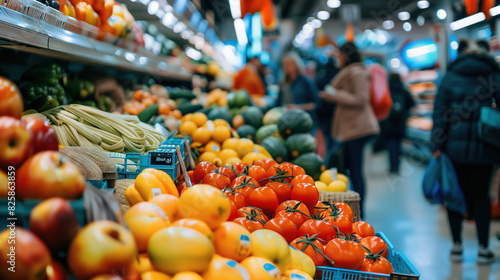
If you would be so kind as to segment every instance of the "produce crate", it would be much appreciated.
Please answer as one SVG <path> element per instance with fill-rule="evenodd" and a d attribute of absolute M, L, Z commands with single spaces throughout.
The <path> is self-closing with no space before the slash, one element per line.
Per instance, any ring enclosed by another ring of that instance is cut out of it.
<path fill-rule="evenodd" d="M 396 252 L 392 243 L 383 232 L 377 232 L 376 235 L 383 239 L 386 243 L 388 247 L 388 254 L 387 258 L 392 264 L 394 271 L 391 275 L 358 271 L 331 267 L 320 266 L 316 267 L 316 271 L 315 280 L 341 280 L 345 279 L 358 280 L 415 280 L 419 279 L 419 273 L 402 252 Z"/>
<path fill-rule="evenodd" d="M 61 28 L 65 28 L 66 22 L 65 15 L 59 11 L 52 8 L 48 6 L 46 6 L 46 14 L 44 20 L 47 23 L 55 26 Z"/>
<path fill-rule="evenodd" d="M 358 193 L 353 191 L 341 192 L 337 192 L 319 191 L 320 196 L 319 197 L 319 201 L 326 201 L 330 203 L 342 202 L 349 205 L 353 211 L 354 217 L 354 221 L 360 221 L 360 197 Z"/>
<path fill-rule="evenodd" d="M 170 137 L 170 138 L 160 144 L 159 149 L 166 148 L 174 146 L 173 147 L 175 150 L 175 146 L 179 146 L 184 162 L 186 163 L 187 155 L 184 138 L 182 137 Z M 188 145 L 190 148 L 191 142 L 191 138 L 187 137 Z"/>

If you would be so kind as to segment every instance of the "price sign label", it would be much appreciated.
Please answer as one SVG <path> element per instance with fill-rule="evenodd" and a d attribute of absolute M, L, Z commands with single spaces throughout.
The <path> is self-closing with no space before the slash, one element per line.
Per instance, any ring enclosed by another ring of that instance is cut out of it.
<path fill-rule="evenodd" d="M 337 168 L 333 167 L 335 168 L 331 168 L 330 170 L 332 179 L 332 181 L 336 181 L 338 178 L 338 172 Z"/>
<path fill-rule="evenodd" d="M 208 130 L 211 132 L 213 132 L 215 127 L 214 126 L 213 121 L 210 120 L 206 122 Z"/>
<path fill-rule="evenodd" d="M 173 154 L 171 153 L 156 152 L 152 152 L 151 154 L 150 152 L 150 164 L 153 165 L 161 165 L 165 166 L 172 165 L 173 163 Z"/>
<path fill-rule="evenodd" d="M 152 188 L 151 191 L 153 197 L 155 197 L 161 195 L 162 193 L 160 188 Z"/>

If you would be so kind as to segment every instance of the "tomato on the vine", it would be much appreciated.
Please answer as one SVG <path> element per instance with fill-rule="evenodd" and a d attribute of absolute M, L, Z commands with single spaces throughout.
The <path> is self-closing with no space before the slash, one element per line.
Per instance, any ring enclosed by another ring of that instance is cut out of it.
<path fill-rule="evenodd" d="M 237 176 L 237 174 L 235 170 L 228 166 L 220 166 L 216 171 L 216 173 L 218 173 L 222 174 L 226 176 L 230 179 L 231 183 Z"/>
<path fill-rule="evenodd" d="M 248 205 L 256 207 L 263 210 L 264 213 L 269 216 L 273 214 L 275 210 L 279 205 L 278 197 L 275 192 L 271 188 L 267 187 L 261 187 L 254 190 L 250 194 L 247 199 Z"/>
<path fill-rule="evenodd" d="M 256 180 L 260 183 L 262 179 L 263 180 L 266 179 L 266 171 L 263 167 L 255 165 L 248 167 L 248 175 Z"/>
<path fill-rule="evenodd" d="M 266 184 L 265 186 L 270 188 L 276 193 L 278 197 L 279 203 L 281 203 L 285 201 L 290 200 L 291 196 L 292 187 L 289 183 L 283 182 L 274 181 Z"/>
<path fill-rule="evenodd" d="M 336 238 L 327 243 L 325 250 L 325 255 L 329 258 L 334 262 L 333 266 L 346 269 L 351 269 L 355 270 L 361 265 L 365 257 L 363 248 L 357 243 L 353 241 L 349 241 L 341 238 Z"/>
<path fill-rule="evenodd" d="M 201 162 L 196 166 L 194 170 L 193 177 L 194 181 L 193 184 L 197 184 L 201 182 L 205 176 L 207 174 L 216 169 L 216 166 L 213 164 L 209 162 Z"/>
<path fill-rule="evenodd" d="M 344 236 L 352 233 L 352 224 L 349 217 L 345 215 L 338 212 L 335 212 L 324 218 L 323 219 L 328 222 L 334 226 L 338 228 L 339 232 L 343 234 Z"/>
<path fill-rule="evenodd" d="M 364 238 L 370 236 L 375 236 L 375 232 L 373 228 L 369 223 L 363 221 L 360 221 L 353 223 L 353 232 L 358 234 L 359 235 Z"/>
<path fill-rule="evenodd" d="M 260 187 L 260 185 L 256 180 L 249 176 L 240 176 L 233 180 L 230 187 L 237 192 L 242 193 L 249 197 L 252 192 L 259 187 Z"/>
<path fill-rule="evenodd" d="M 222 174 L 214 173 L 207 173 L 204 177 L 202 181 L 203 184 L 207 184 L 215 187 L 221 190 L 222 190 L 229 187 L 231 182 L 229 178 L 226 176 Z"/>
<path fill-rule="evenodd" d="M 319 199 L 319 192 L 315 186 L 314 184 L 306 183 L 299 183 L 294 187 L 292 188 L 291 197 L 292 200 L 297 200 L 301 201 L 306 204 L 306 205 L 310 211 L 310 212 L 313 211 Z"/>
<path fill-rule="evenodd" d="M 331 214 L 332 212 L 332 210 L 330 206 L 329 207 L 329 203 L 325 202 L 318 201 L 318 202 L 315 206 L 313 212 L 316 215 L 321 217 L 325 217 Z"/>
<path fill-rule="evenodd" d="M 302 174 L 300 175 L 294 176 L 291 182 L 292 187 L 294 187 L 300 183 L 306 183 L 315 184 L 315 183 L 314 179 L 310 176 L 308 175 Z"/>
<path fill-rule="evenodd" d="M 323 244 L 327 244 L 331 240 L 337 237 L 337 230 L 329 223 L 323 220 L 311 219 L 306 221 L 300 226 L 299 231 L 299 236 L 305 236 L 307 235 L 312 236 L 316 234 L 319 241 Z"/>
<path fill-rule="evenodd" d="M 381 257 L 375 258 L 371 258 L 365 257 L 365 258 L 362 263 L 358 268 L 359 271 L 362 271 L 374 273 L 391 274 L 393 271 L 393 267 L 391 263 L 384 257 L 379 256 Z"/>
<path fill-rule="evenodd" d="M 228 166 L 232 167 L 237 173 L 237 175 L 239 175 L 243 173 L 245 169 L 246 165 L 247 166 L 249 165 L 246 163 L 241 162 L 239 163 L 235 163 L 231 165 Z"/>
<path fill-rule="evenodd" d="M 295 208 L 303 213 L 308 216 L 310 216 L 310 213 L 306 205 L 300 201 L 296 200 L 289 200 L 282 202 L 277 208 L 274 215 L 277 215 L 277 213 L 290 208 Z M 296 208 L 296 205 L 300 205 L 298 206 Z"/>
<path fill-rule="evenodd" d="M 254 165 L 255 165 L 263 167 L 265 171 L 266 170 L 267 171 L 270 167 L 278 165 L 278 164 L 275 160 L 271 159 L 260 159 L 256 161 L 255 160 Z"/>
<path fill-rule="evenodd" d="M 236 192 L 232 189 L 231 188 L 227 188 L 223 190 L 224 194 L 234 203 L 238 210 L 239 209 L 248 205 L 247 202 L 247 198 L 244 194 Z"/>
<path fill-rule="evenodd" d="M 369 236 L 360 240 L 358 243 L 363 246 L 370 250 L 372 253 L 377 254 L 384 250 L 381 255 L 386 258 L 387 258 L 388 252 L 388 247 L 386 243 L 382 238 L 375 236 Z M 369 252 L 365 250 L 365 254 L 369 254 Z"/>
<path fill-rule="evenodd" d="M 231 210 L 230 215 L 227 221 L 232 221 L 237 218 L 238 218 L 238 211 L 237 211 L 238 209 L 234 202 L 232 201 L 230 201 L 231 205 Z"/>
<path fill-rule="evenodd" d="M 261 209 L 254 207 L 250 206 L 246 206 L 238 209 L 238 216 L 241 217 L 248 217 L 252 215 L 255 211 L 258 215 L 256 217 L 265 221 L 266 223 L 269 219 L 264 213 Z"/>
<path fill-rule="evenodd" d="M 289 220 L 285 218 L 281 217 L 275 217 L 267 222 L 264 226 L 265 229 L 273 230 L 273 231 L 277 232 L 282 236 L 284 237 L 287 242 L 288 243 L 292 242 L 298 235 L 298 228 L 296 224 Z"/>
<path fill-rule="evenodd" d="M 184 182 L 176 186 L 179 193 L 180 194 L 182 193 L 185 188 L 187 188 L 187 186 L 186 182 Z"/>
<path fill-rule="evenodd" d="M 256 213 L 249 216 L 241 217 L 234 219 L 233 222 L 240 224 L 250 232 L 256 231 L 257 230 L 265 228 L 263 227 L 265 226 L 262 224 L 266 222 L 264 221 L 258 217 L 258 213 Z"/>
<path fill-rule="evenodd" d="M 299 227 L 306 221 L 310 219 L 309 212 L 306 206 L 302 203 L 298 201 L 293 200 L 289 200 L 284 202 L 276 209 L 275 213 L 275 217 L 282 217 L 290 220 L 294 223 Z"/>
<path fill-rule="evenodd" d="M 265 178 L 261 183 L 260 181 L 261 185 L 265 185 L 269 183 L 271 180 L 271 179 L 275 180 L 279 180 L 277 177 L 276 179 L 277 173 L 280 170 L 275 166 L 271 166 L 273 167 L 268 168 L 265 173 Z"/>
<path fill-rule="evenodd" d="M 354 216 L 352 208 L 347 204 L 345 203 L 334 203 L 334 204 L 339 210 L 343 212 L 343 214 L 349 217 L 352 224 L 354 221 Z"/>
<path fill-rule="evenodd" d="M 322 243 L 315 236 L 311 237 L 308 235 L 302 236 L 295 239 L 290 243 L 290 245 L 309 256 L 313 261 L 316 266 L 323 265 L 325 261 L 324 254 L 324 247 Z"/>

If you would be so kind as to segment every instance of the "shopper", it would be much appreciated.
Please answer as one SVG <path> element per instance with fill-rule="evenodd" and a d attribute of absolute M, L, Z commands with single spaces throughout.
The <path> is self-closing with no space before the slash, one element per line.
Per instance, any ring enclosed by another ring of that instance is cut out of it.
<path fill-rule="evenodd" d="M 432 142 L 436 157 L 442 152 L 449 155 L 456 170 L 460 186 L 465 196 L 467 207 L 468 217 L 476 221 L 477 234 L 480 248 L 478 254 L 477 263 L 492 263 L 496 257 L 488 247 L 491 213 L 491 204 L 489 196 L 489 190 L 494 164 L 500 162 L 500 151 L 482 142 L 478 136 L 478 123 L 480 116 L 480 107 L 491 106 L 491 95 L 500 101 L 500 68 L 494 59 L 483 49 L 472 43 L 466 44 L 461 42 L 464 50 L 450 66 L 440 85 L 434 106 L 432 138 Z M 448 210 L 448 218 L 454 244 L 450 254 L 451 261 L 462 261 L 463 251 L 461 234 L 464 215 Z"/>
<path fill-rule="evenodd" d="M 316 127 L 317 119 L 315 110 L 316 106 L 316 96 L 318 96 L 318 90 L 315 84 L 308 78 L 304 74 L 304 64 L 296 52 L 290 52 L 283 57 L 282 66 L 284 76 L 280 86 L 280 91 L 278 99 L 278 106 L 284 106 L 289 109 L 301 109 L 307 111 L 313 119 Z M 311 131 L 314 132 L 315 128 Z"/>
<path fill-rule="evenodd" d="M 354 43 L 346 43 L 340 47 L 340 51 L 338 57 L 341 69 L 328 88 L 323 92 L 320 95 L 323 100 L 336 103 L 337 106 L 334 115 L 332 129 L 332 137 L 337 141 L 341 141 L 344 150 L 345 166 L 350 172 L 352 183 L 354 190 L 360 194 L 361 198 L 360 204 L 361 208 L 361 216 L 363 216 L 364 210 L 365 183 L 363 173 L 363 149 L 365 145 L 371 138 L 379 133 L 379 125 L 370 104 L 370 73 L 361 60 L 361 56 Z"/>
<path fill-rule="evenodd" d="M 266 94 L 266 89 L 265 84 L 263 80 L 263 66 L 261 62 L 259 57 L 255 56 L 249 60 L 245 67 L 238 72 L 234 78 L 233 88 L 237 90 L 245 90 L 251 95 L 262 96 Z"/>
<path fill-rule="evenodd" d="M 390 173 L 399 173 L 401 150 L 401 143 L 406 131 L 406 123 L 409 116 L 410 110 L 415 104 L 415 102 L 408 91 L 402 83 L 400 75 L 397 73 L 391 73 L 389 80 L 389 88 L 393 104 L 390 114 L 386 119 L 380 122 L 381 132 L 381 136 L 386 144 L 389 153 L 390 169 Z"/>

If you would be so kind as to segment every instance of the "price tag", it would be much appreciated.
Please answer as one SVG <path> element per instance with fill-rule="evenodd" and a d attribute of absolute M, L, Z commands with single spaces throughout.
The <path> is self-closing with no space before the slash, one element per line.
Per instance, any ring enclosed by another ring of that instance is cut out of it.
<path fill-rule="evenodd" d="M 236 261 L 232 260 L 228 261 L 226 263 L 229 267 L 234 268 L 236 267 L 238 263 Z"/>
<path fill-rule="evenodd" d="M 213 132 L 215 127 L 213 123 L 214 122 L 210 120 L 206 122 L 207 126 L 207 127 L 210 132 Z"/>
<path fill-rule="evenodd" d="M 241 275 L 244 280 L 251 280 L 249 275 L 247 271 L 244 267 L 240 265 L 239 267 L 238 265 L 238 271 L 239 271 Z"/>
<path fill-rule="evenodd" d="M 269 274 L 272 277 L 276 279 L 280 279 L 281 272 L 280 271 L 276 266 L 270 263 L 267 263 L 263 265 L 263 267 Z"/>
<path fill-rule="evenodd" d="M 160 165 L 165 166 L 172 165 L 173 163 L 173 155 L 172 153 L 156 152 L 151 152 L 150 155 L 150 165 Z"/>
<path fill-rule="evenodd" d="M 337 168 L 333 167 L 335 168 L 331 168 L 330 170 L 332 179 L 332 181 L 334 181 L 338 180 L 338 173 Z"/>
<path fill-rule="evenodd" d="M 259 153 L 259 150 L 256 148 L 254 148 L 253 152 L 255 153 Z"/>
<path fill-rule="evenodd" d="M 305 280 L 307 279 L 303 276 L 295 273 L 292 273 L 290 276 L 290 280 Z"/>
<path fill-rule="evenodd" d="M 152 188 L 151 191 L 153 197 L 155 197 L 161 195 L 162 193 L 160 188 Z"/>
<path fill-rule="evenodd" d="M 250 238 L 248 235 L 241 234 L 243 235 L 240 235 L 240 251 L 241 255 L 245 255 L 250 249 L 251 245 Z"/>

